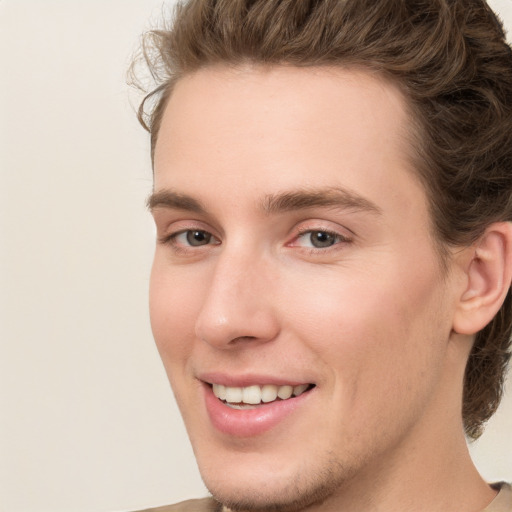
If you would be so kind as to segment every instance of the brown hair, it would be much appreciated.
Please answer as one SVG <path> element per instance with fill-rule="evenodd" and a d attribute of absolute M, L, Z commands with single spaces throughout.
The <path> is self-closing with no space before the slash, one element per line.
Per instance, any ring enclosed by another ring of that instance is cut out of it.
<path fill-rule="evenodd" d="M 144 55 L 157 86 L 148 94 L 139 109 L 139 120 L 151 133 L 152 158 L 162 116 L 174 83 L 182 76 L 204 67 L 220 63 L 235 65 L 248 61 L 262 64 L 306 66 L 336 65 L 365 67 L 390 79 L 400 87 L 409 103 L 414 130 L 415 167 L 426 188 L 437 238 L 443 247 L 472 244 L 493 221 L 512 221 L 512 51 L 505 41 L 503 27 L 484 0 L 191 0 L 178 5 L 172 27 L 147 33 L 144 43 Z M 467 435 L 476 439 L 499 404 L 510 353 L 510 337 L 512 329 L 512 300 L 509 292 L 501 310 L 489 325 L 477 334 L 466 368 L 463 402 L 463 419 Z M 152 103 L 149 113 L 144 110 Z"/>

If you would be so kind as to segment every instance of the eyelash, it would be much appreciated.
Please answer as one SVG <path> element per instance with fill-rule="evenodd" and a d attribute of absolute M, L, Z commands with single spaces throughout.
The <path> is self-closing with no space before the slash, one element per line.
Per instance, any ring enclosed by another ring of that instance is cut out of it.
<path fill-rule="evenodd" d="M 321 233 L 333 238 L 334 242 L 333 244 L 325 247 L 302 247 L 306 250 L 309 250 L 309 252 L 314 254 L 319 252 L 324 253 L 331 250 L 335 250 L 339 249 L 337 246 L 342 243 L 350 243 L 351 241 L 349 238 L 333 230 L 322 228 L 302 228 L 298 230 L 298 234 L 293 240 L 296 241 L 309 235 L 316 233 Z"/>
<path fill-rule="evenodd" d="M 324 254 L 333 250 L 340 250 L 337 246 L 343 243 L 350 243 L 351 239 L 333 230 L 316 227 L 317 228 L 302 228 L 298 230 L 297 234 L 287 246 L 290 247 L 298 247 L 310 254 Z M 189 228 L 190 229 L 182 229 L 178 231 L 162 237 L 158 239 L 159 243 L 166 245 L 170 245 L 176 253 L 183 254 L 187 254 L 194 252 L 198 249 L 211 245 L 218 245 L 222 242 L 213 243 L 207 242 L 206 244 L 197 246 L 181 244 L 177 243 L 177 238 L 181 235 L 195 232 L 198 233 L 203 233 L 215 240 L 218 240 L 212 233 L 206 230 Z M 321 233 L 326 235 L 334 240 L 332 244 L 324 247 L 302 247 L 296 244 L 297 241 L 304 238 L 308 235 L 311 235 L 315 233 Z"/>
<path fill-rule="evenodd" d="M 158 240 L 160 244 L 166 245 L 170 245 L 176 253 L 186 254 L 199 248 L 209 245 L 218 245 L 220 242 L 216 244 L 211 244 L 209 243 L 202 245 L 195 246 L 191 245 L 181 245 L 177 242 L 177 238 L 181 235 L 189 233 L 203 233 L 209 236 L 213 239 L 217 240 L 215 236 L 207 230 L 201 229 L 196 229 L 191 228 L 187 229 L 182 229 L 178 231 L 162 237 Z"/>

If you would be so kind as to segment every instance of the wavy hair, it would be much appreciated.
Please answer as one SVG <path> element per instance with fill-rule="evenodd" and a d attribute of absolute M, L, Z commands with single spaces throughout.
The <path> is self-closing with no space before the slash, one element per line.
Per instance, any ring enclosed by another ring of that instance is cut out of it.
<path fill-rule="evenodd" d="M 146 96 L 138 112 L 139 120 L 150 133 L 152 159 L 163 113 L 174 84 L 184 75 L 214 64 L 236 65 L 251 62 L 268 65 L 321 66 L 356 66 L 366 68 L 391 80 L 401 89 L 409 105 L 414 135 L 412 140 L 415 168 L 426 189 L 436 237 L 440 247 L 471 245 L 492 222 L 512 220 L 512 50 L 506 42 L 502 24 L 484 0 L 191 0 L 179 4 L 169 27 L 147 33 L 143 42 L 143 58 L 155 81 L 154 88 Z M 462 409 L 465 431 L 470 438 L 477 438 L 500 403 L 511 348 L 512 302 L 510 291 L 502 307 L 490 324 L 477 334 L 466 368 Z"/>

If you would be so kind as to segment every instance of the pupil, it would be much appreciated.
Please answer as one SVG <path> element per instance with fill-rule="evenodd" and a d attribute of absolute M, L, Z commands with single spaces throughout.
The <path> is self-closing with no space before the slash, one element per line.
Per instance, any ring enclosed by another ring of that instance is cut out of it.
<path fill-rule="evenodd" d="M 208 244 L 210 240 L 210 235 L 207 233 L 203 231 L 189 231 L 187 234 L 187 242 L 192 246 L 196 246 Z"/>
<path fill-rule="evenodd" d="M 334 242 L 334 236 L 328 233 L 320 231 L 311 233 L 311 241 L 313 246 L 318 248 L 331 246 Z"/>

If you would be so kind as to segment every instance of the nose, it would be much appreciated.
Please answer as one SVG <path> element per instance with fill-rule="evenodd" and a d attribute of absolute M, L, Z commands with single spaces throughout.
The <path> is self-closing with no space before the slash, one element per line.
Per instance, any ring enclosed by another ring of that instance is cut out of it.
<path fill-rule="evenodd" d="M 224 251 L 212 264 L 209 283 L 195 326 L 196 336 L 210 345 L 220 349 L 231 349 L 247 343 L 264 343 L 275 339 L 279 331 L 279 324 L 276 312 L 273 306 L 271 266 L 266 262 L 246 253 Z"/>

